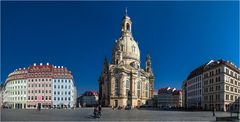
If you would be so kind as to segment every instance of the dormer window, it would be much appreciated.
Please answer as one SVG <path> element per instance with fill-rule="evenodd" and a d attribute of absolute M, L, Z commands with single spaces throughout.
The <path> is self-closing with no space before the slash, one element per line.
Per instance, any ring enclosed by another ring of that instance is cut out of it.
<path fill-rule="evenodd" d="M 132 46 L 132 52 L 135 52 L 135 46 Z"/>

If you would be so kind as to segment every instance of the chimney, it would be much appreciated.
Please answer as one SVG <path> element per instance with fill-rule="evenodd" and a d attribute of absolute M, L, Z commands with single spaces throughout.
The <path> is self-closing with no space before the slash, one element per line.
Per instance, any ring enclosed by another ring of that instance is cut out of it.
<path fill-rule="evenodd" d="M 49 65 L 49 63 L 46 64 Z"/>
<path fill-rule="evenodd" d="M 36 66 L 36 63 L 34 63 L 34 66 Z"/>
<path fill-rule="evenodd" d="M 42 66 L 42 63 L 40 63 L 40 66 Z"/>

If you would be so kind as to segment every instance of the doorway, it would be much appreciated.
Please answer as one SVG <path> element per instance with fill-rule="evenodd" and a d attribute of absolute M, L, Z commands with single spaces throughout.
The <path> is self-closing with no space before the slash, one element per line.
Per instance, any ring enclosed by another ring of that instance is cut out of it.
<path fill-rule="evenodd" d="M 38 110 L 41 110 L 41 103 L 38 103 L 38 107 L 37 105 Z"/>
<path fill-rule="evenodd" d="M 117 106 L 118 108 L 118 100 L 114 100 L 116 101 L 114 103 L 116 104 L 114 104 L 116 108 Z"/>

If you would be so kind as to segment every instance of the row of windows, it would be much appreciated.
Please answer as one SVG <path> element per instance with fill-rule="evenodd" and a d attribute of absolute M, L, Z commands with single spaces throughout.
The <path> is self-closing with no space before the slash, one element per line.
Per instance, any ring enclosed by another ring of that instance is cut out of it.
<path fill-rule="evenodd" d="M 10 84 L 15 84 L 26 83 L 26 81 L 24 80 L 19 80 L 17 81 L 11 81 Z"/>
<path fill-rule="evenodd" d="M 54 85 L 54 89 L 58 88 L 59 89 L 60 89 L 60 85 L 56 86 L 57 85 Z M 64 85 L 61 85 L 61 89 L 65 88 L 66 89 L 67 89 L 67 85 L 66 84 L 64 88 Z M 68 89 L 71 89 L 71 85 L 70 86 L 69 84 Z"/>
<path fill-rule="evenodd" d="M 25 95 L 26 93 L 26 91 L 17 91 L 13 92 L 8 92 L 12 95 Z"/>
<path fill-rule="evenodd" d="M 20 85 L 22 86 L 17 85 L 19 86 L 7 87 L 11 89 L 11 88 L 14 89 L 24 89 L 22 88 L 26 89 L 26 88 L 25 84 L 24 86 Z"/>
<path fill-rule="evenodd" d="M 42 96 L 42 99 L 40 100 L 51 100 L 51 96 Z M 28 96 L 28 100 L 37 100 L 37 96 L 30 96 L 32 97 Z"/>
<path fill-rule="evenodd" d="M 220 85 L 216 85 L 218 86 L 215 86 L 215 91 L 213 86 L 205 88 L 204 89 L 204 93 L 216 91 L 220 91 L 221 90 L 221 86 Z"/>
<path fill-rule="evenodd" d="M 34 87 L 35 85 L 35 89 L 37 87 L 51 87 L 51 84 L 34 84 L 36 85 L 32 84 L 28 84 L 29 89 L 30 87 Z"/>
<path fill-rule="evenodd" d="M 47 76 L 51 77 L 53 75 L 50 73 L 44 73 L 46 74 L 42 73 L 32 73 L 27 75 L 30 77 L 49 77 Z"/>
<path fill-rule="evenodd" d="M 226 91 L 232 91 L 230 92 L 240 93 L 240 89 L 234 88 L 227 85 L 226 85 L 225 89 L 226 87 Z"/>
<path fill-rule="evenodd" d="M 54 95 L 60 95 L 60 91 L 56 92 L 57 91 L 54 91 Z M 71 95 L 71 92 L 69 90 L 68 95 Z M 65 95 L 67 95 L 67 91 L 65 91 Z M 63 91 L 62 90 L 61 95 L 63 95 Z"/>
<path fill-rule="evenodd" d="M 28 82 L 30 83 L 30 81 L 32 82 L 36 81 L 34 82 L 40 81 L 38 82 L 43 81 L 41 82 L 47 81 L 51 81 L 51 79 L 34 79 L 36 80 L 32 79 L 31 81 L 29 78 Z"/>
<path fill-rule="evenodd" d="M 188 84 L 191 84 L 202 80 L 202 77 L 200 76 L 198 76 L 188 81 Z"/>
<path fill-rule="evenodd" d="M 206 80 L 204 81 L 204 85 L 213 84 L 215 81 L 216 83 L 221 81 L 221 80 L 220 76 L 216 77 L 214 78 L 216 79 L 212 78 L 208 80 Z"/>
<path fill-rule="evenodd" d="M 208 73 L 209 72 L 204 73 L 204 78 L 206 78 L 216 75 L 220 74 L 221 71 L 220 68 L 216 69 L 214 73 L 214 70 L 213 70 Z"/>
<path fill-rule="evenodd" d="M 39 93 L 51 93 L 51 90 L 30 90 L 32 91 L 28 90 L 28 93 L 36 93 L 34 94 Z"/>
<path fill-rule="evenodd" d="M 230 100 L 233 101 L 238 99 L 238 96 L 235 96 L 226 94 L 226 100 Z M 235 99 L 234 100 L 234 98 L 235 98 Z"/>
<path fill-rule="evenodd" d="M 239 83 L 236 79 L 234 82 L 233 78 L 231 78 L 227 76 L 226 77 L 226 82 L 229 83 L 229 79 L 231 84 L 240 86 L 240 81 Z"/>
<path fill-rule="evenodd" d="M 191 91 L 190 90 L 198 89 L 196 88 L 200 89 L 201 87 L 201 83 L 198 83 L 187 87 L 187 90 Z"/>
<path fill-rule="evenodd" d="M 226 74 L 233 76 L 231 77 L 235 77 L 235 78 L 240 80 L 240 75 L 236 75 L 238 74 L 232 71 L 227 68 L 226 69 Z"/>
<path fill-rule="evenodd" d="M 14 100 L 17 101 L 21 101 L 26 100 L 26 97 L 10 97 L 9 100 L 13 100 L 12 101 Z"/>
<path fill-rule="evenodd" d="M 64 82 L 67 83 L 67 82 L 71 83 L 71 82 L 70 78 L 69 80 L 64 79 L 66 80 L 61 79 L 61 80 L 59 78 L 58 80 L 54 80 L 54 83 L 58 82 L 59 84 L 60 82 L 60 80 L 62 84 Z"/>
<path fill-rule="evenodd" d="M 64 101 L 62 100 L 68 101 L 66 100 L 71 101 L 71 98 L 69 97 L 67 98 L 66 96 L 64 100 L 63 97 L 54 97 L 54 101 Z"/>
<path fill-rule="evenodd" d="M 189 97 L 193 96 L 197 96 L 201 95 L 201 89 L 193 91 L 187 93 L 187 94 Z"/>
<path fill-rule="evenodd" d="M 216 94 L 214 95 L 204 96 L 204 100 L 207 101 L 211 101 L 209 102 L 216 100 L 214 101 L 219 101 L 220 99 L 220 94 Z"/>

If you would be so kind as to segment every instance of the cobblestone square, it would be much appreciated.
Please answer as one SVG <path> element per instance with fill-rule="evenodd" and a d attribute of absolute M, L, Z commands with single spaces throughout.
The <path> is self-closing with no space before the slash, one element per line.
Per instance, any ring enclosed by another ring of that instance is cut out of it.
<path fill-rule="evenodd" d="M 174 111 L 152 110 L 140 110 L 136 109 L 130 110 L 114 110 L 107 108 L 103 108 L 102 117 L 96 120 L 93 116 L 93 108 L 79 108 L 74 110 L 66 109 L 49 109 L 43 110 L 39 112 L 35 110 L 29 110 L 25 109 L 19 110 L 15 110 L 7 109 L 1 110 L 1 120 L 4 121 L 215 121 L 216 119 L 212 116 L 212 112 L 208 111 L 197 111 L 193 112 L 187 111 Z M 216 116 L 219 117 L 226 116 L 230 116 L 230 113 L 224 112 L 216 112 Z"/>

